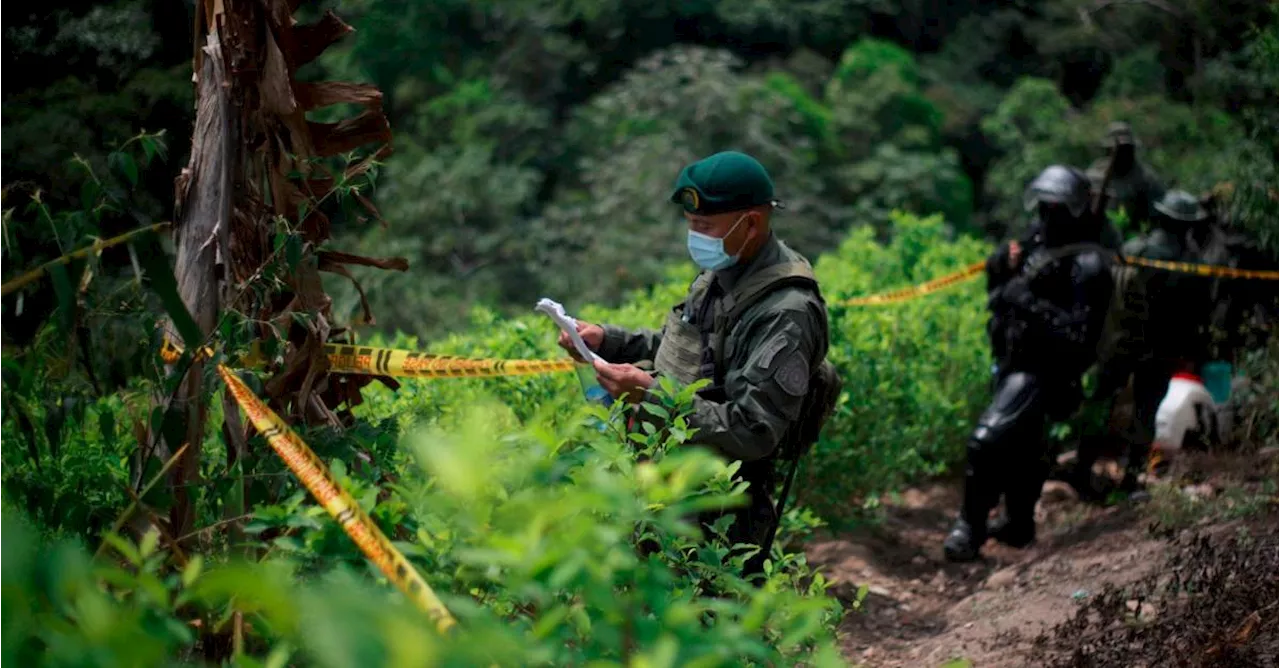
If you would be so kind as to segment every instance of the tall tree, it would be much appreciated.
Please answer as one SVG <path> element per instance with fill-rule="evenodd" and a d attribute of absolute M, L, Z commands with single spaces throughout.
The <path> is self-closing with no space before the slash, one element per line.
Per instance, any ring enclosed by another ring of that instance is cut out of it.
<path fill-rule="evenodd" d="M 342 426 L 334 408 L 345 399 L 357 400 L 361 380 L 328 375 L 322 345 L 341 332 L 330 326 L 330 301 L 321 284 L 319 271 L 347 274 L 344 264 L 354 263 L 405 270 L 404 260 L 373 260 L 321 249 L 330 236 L 330 219 L 323 204 L 333 196 L 361 202 L 375 216 L 371 204 L 348 186 L 389 152 L 390 128 L 382 110 L 382 93 L 372 85 L 344 82 L 302 82 L 294 74 L 353 29 L 331 12 L 309 25 L 295 25 L 296 0 L 205 0 L 196 6 L 194 67 L 196 110 L 190 161 L 176 181 L 177 289 L 204 343 L 233 329 L 228 323 L 242 323 L 253 338 L 282 343 L 282 355 L 267 361 L 274 372 L 265 384 L 266 400 L 276 411 L 298 421 Z M 205 362 L 196 354 L 172 400 L 172 408 L 185 418 L 184 442 L 189 446 L 170 474 L 175 496 L 170 518 L 173 536 L 188 535 L 195 519 L 189 489 L 197 481 L 211 388 Z M 246 455 L 247 435 L 234 402 L 224 393 L 225 434 L 228 442 L 228 469 Z M 333 124 L 308 120 L 307 112 L 340 104 L 355 105 L 362 111 Z M 335 172 L 325 161 L 369 145 L 379 147 L 358 161 L 349 159 Z M 165 331 L 170 338 L 183 329 L 170 320 Z M 180 445 L 169 441 L 159 452 L 166 457 Z M 192 352 L 194 334 L 189 326 L 184 339 Z"/>

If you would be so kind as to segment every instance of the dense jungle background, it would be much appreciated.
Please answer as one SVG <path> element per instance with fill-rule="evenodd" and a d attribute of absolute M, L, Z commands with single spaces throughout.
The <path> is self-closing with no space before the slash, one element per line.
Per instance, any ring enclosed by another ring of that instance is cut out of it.
<path fill-rule="evenodd" d="M 1144 160 L 1169 186 L 1216 196 L 1225 227 L 1248 244 L 1250 268 L 1277 268 L 1277 3 L 1192 0 L 881 1 L 357 0 L 308 4 L 271 1 L 304 26 L 344 22 L 355 30 L 290 67 L 295 82 L 362 82 L 381 93 L 317 106 L 305 119 L 341 135 L 361 110 L 387 119 L 391 150 L 354 140 L 317 153 L 332 175 L 324 193 L 283 206 L 271 186 L 235 186 L 275 214 L 234 213 L 235 245 L 219 246 L 217 279 L 230 287 L 210 321 L 181 300 L 183 252 L 160 233 L 58 265 L 3 296 L 3 665 L 629 665 L 889 665 L 907 658 L 864 653 L 869 603 L 934 572 L 934 560 L 871 595 L 865 574 L 843 571 L 822 546 L 886 532 L 904 493 L 954 472 L 973 421 L 988 399 L 984 296 L 979 281 L 887 308 L 832 308 L 832 350 L 846 393 L 802 473 L 762 590 L 743 586 L 725 545 L 699 543 L 681 516 L 734 491 L 731 469 L 707 454 L 676 447 L 688 436 L 675 429 L 628 442 L 614 416 L 587 409 L 575 374 L 393 381 L 307 372 L 301 350 L 322 337 L 480 358 L 560 358 L 553 324 L 531 308 L 544 295 L 589 320 L 653 327 L 692 279 L 680 217 L 665 198 L 682 164 L 730 147 L 756 155 L 771 171 L 787 207 L 774 221 L 780 236 L 813 260 L 829 301 L 923 282 L 983 259 L 997 239 L 1022 228 L 1021 190 L 1047 164 L 1091 165 L 1109 121 L 1131 122 Z M 4 282 L 95 240 L 191 215 L 174 204 L 201 175 L 192 158 L 197 96 L 192 61 L 224 3 L 146 0 L 35 3 L 23 0 L 5 6 L 2 129 Z M 1187 554 L 1270 573 L 1257 609 L 1226 610 L 1216 624 L 1171 613 L 1162 618 L 1204 634 L 1084 653 L 1069 638 L 1097 637 L 1086 614 L 1006 665 L 1115 665 L 1189 642 L 1186 657 L 1274 664 L 1274 646 L 1256 647 L 1240 628 L 1274 629 L 1276 395 L 1275 282 L 1235 281 L 1226 288 L 1266 314 L 1216 352 L 1242 374 L 1231 446 L 1213 457 L 1264 462 L 1227 475 L 1214 499 L 1188 502 L 1175 482 L 1144 509 L 1123 508 L 1145 539 L 1230 520 L 1272 549 L 1263 555 L 1236 544 Z M 375 570 L 236 411 L 214 369 L 189 352 L 206 343 L 230 366 L 258 341 L 265 347 L 267 373 L 236 372 L 301 434 L 459 619 L 456 631 L 444 636 Z M 172 322 L 189 349 L 177 367 L 161 357 L 160 321 Z M 247 130 L 237 151 L 246 161 L 290 152 Z M 399 264 L 332 269 L 334 253 L 408 260 Z M 1193 576 L 1181 582 L 1193 598 L 1229 585 Z M 961 666 L 981 652 L 957 647 L 928 658 Z M 256 175 L 259 184 L 297 178 L 301 163 Z M 936 569 L 946 583 L 986 578 L 983 573 Z M 317 262 L 325 274 L 319 288 L 297 278 Z M 661 411 L 687 411 L 688 396 L 675 392 Z M 229 59 L 235 76 L 273 74 Z M 233 255 L 247 237 L 262 245 L 260 255 Z M 1067 446 L 1079 424 L 1061 424 L 1053 437 Z M 643 534 L 661 546 L 643 557 L 633 547 Z"/>

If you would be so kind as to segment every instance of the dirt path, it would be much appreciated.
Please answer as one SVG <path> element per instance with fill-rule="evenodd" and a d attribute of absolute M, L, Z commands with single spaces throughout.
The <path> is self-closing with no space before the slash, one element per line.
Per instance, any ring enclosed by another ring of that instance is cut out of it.
<path fill-rule="evenodd" d="M 1016 550 L 988 541 L 982 562 L 964 565 L 950 564 L 942 558 L 941 545 L 959 504 L 959 486 L 941 483 L 908 490 L 897 498 L 885 498 L 885 522 L 874 531 L 855 536 L 830 537 L 812 542 L 806 550 L 810 562 L 820 566 L 834 584 L 831 591 L 845 601 L 853 600 L 860 585 L 869 586 L 862 611 L 848 613 L 840 631 L 845 654 L 854 663 L 869 666 L 938 667 L 954 659 L 966 659 L 974 667 L 1038 666 L 1031 643 L 1037 636 L 1072 617 L 1081 604 L 1108 584 L 1125 585 L 1136 581 L 1161 565 L 1169 543 L 1154 536 L 1147 528 L 1149 516 L 1132 506 L 1104 507 L 1079 503 L 1063 484 L 1050 483 L 1038 509 L 1039 543 L 1026 550 Z"/>

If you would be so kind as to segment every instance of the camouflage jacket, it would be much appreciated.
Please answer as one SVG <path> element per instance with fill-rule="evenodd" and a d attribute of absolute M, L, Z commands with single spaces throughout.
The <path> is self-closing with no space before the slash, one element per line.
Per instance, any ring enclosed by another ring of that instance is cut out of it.
<path fill-rule="evenodd" d="M 750 461 L 771 457 L 798 416 L 808 390 L 811 371 L 825 358 L 828 346 L 828 316 L 821 296 L 801 287 L 786 286 L 776 289 L 746 311 L 731 326 L 725 341 L 723 385 L 706 388 L 694 399 L 694 411 L 688 421 L 697 432 L 692 441 L 715 448 L 728 458 Z M 714 376 L 708 344 L 716 338 L 711 328 L 716 313 L 725 310 L 736 289 L 765 270 L 787 263 L 809 263 L 773 236 L 753 259 L 724 270 L 703 274 L 694 283 L 687 298 L 671 310 L 661 331 L 648 330 L 630 331 L 607 325 L 599 354 L 612 363 L 632 363 L 655 360 L 657 368 L 683 382 Z M 681 359 L 682 363 L 664 365 L 662 360 Z"/>

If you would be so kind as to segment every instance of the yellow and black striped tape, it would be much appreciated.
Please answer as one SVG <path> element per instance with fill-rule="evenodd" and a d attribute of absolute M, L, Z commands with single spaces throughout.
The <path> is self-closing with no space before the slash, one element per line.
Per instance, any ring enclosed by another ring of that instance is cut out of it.
<path fill-rule="evenodd" d="M 891 304 L 906 301 L 927 295 L 976 277 L 983 273 L 985 263 L 978 262 L 957 271 L 915 286 L 906 287 L 872 295 L 847 299 L 835 303 L 842 306 L 866 306 Z M 1132 265 L 1167 271 L 1192 274 L 1201 276 L 1261 280 L 1280 280 L 1280 272 L 1242 269 L 1231 267 L 1182 262 L 1161 261 L 1129 256 L 1122 256 L 1125 262 Z"/>
<path fill-rule="evenodd" d="M 379 570 L 432 618 L 441 634 L 447 631 L 457 623 L 428 584 L 349 494 L 343 490 L 319 458 L 288 426 L 283 420 L 253 394 L 251 390 L 225 366 L 219 364 L 218 371 L 236 401 L 258 431 L 264 435 L 273 449 L 314 497 L 339 524 L 365 555 L 377 566 Z"/>
<path fill-rule="evenodd" d="M 161 348 L 159 352 L 162 361 L 166 364 L 175 364 L 180 360 L 184 350 L 181 346 L 177 345 L 167 331 L 162 335 Z M 213 357 L 213 350 L 211 346 L 205 345 L 199 349 L 202 357 L 206 359 Z"/>
<path fill-rule="evenodd" d="M 157 231 L 169 225 L 169 222 L 164 222 L 133 230 L 109 239 L 96 241 L 89 246 L 77 250 L 45 263 L 26 273 L 0 285 L 0 296 L 6 296 L 13 291 L 33 282 L 41 277 L 53 266 L 67 264 L 73 260 L 86 256 L 123 243 L 140 234 L 150 231 Z"/>
<path fill-rule="evenodd" d="M 1125 256 L 1124 259 L 1127 264 L 1162 270 L 1211 277 L 1234 278 L 1260 280 L 1280 280 L 1280 272 L 1270 271 L 1241 269 L 1232 267 L 1181 262 L 1174 262 Z"/>
<path fill-rule="evenodd" d="M 572 359 L 512 359 L 472 358 L 424 353 L 408 350 L 330 343 L 324 349 L 332 372 L 415 378 L 486 378 L 554 373 L 572 371 L 575 364 Z M 850 307 L 887 305 L 904 302 L 934 293 L 980 276 L 984 270 L 985 262 L 976 262 L 960 270 L 920 284 L 870 295 L 837 301 L 835 305 Z M 1132 265 L 1211 277 L 1274 280 L 1280 279 L 1280 273 L 1272 271 L 1248 270 L 1231 267 L 1154 260 L 1124 256 L 1124 261 Z M 181 356 L 182 350 L 167 333 L 163 338 L 160 354 L 165 363 L 174 364 Z M 255 352 L 241 362 L 248 366 L 261 364 L 261 357 Z M 202 350 L 206 356 L 211 356 L 212 350 L 207 345 Z"/>
<path fill-rule="evenodd" d="M 981 274 L 985 266 L 985 262 L 977 262 L 959 271 L 917 285 L 866 296 L 852 298 L 836 302 L 839 306 L 866 306 L 891 304 L 906 301 L 936 292 L 971 279 Z"/>
<path fill-rule="evenodd" d="M 574 370 L 574 361 L 568 358 L 540 360 L 526 359 L 491 359 L 429 354 L 408 350 L 330 343 L 323 348 L 330 366 L 329 372 L 416 378 L 486 378 L 554 373 Z M 160 355 L 165 364 L 175 364 L 180 358 L 184 351 L 167 333 L 162 337 Z M 247 367 L 260 366 L 263 361 L 255 346 L 246 359 L 238 360 L 239 365 Z M 201 348 L 205 358 L 212 356 L 212 349 L 207 345 Z"/>
<path fill-rule="evenodd" d="M 575 362 L 570 359 L 533 360 L 521 359 L 482 359 L 430 354 L 406 350 L 342 344 L 325 344 L 324 349 L 330 365 L 329 371 L 339 373 L 356 373 L 416 378 L 483 378 L 504 376 L 535 375 L 573 370 Z"/>

